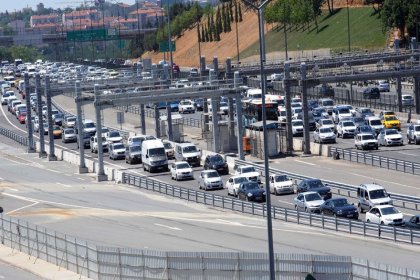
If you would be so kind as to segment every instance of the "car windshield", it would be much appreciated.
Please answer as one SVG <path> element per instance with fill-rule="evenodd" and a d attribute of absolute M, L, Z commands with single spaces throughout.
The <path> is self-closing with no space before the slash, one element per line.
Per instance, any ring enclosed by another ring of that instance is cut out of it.
<path fill-rule="evenodd" d="M 369 134 L 370 135 L 362 135 L 362 140 L 374 140 L 375 139 L 373 135 Z"/>
<path fill-rule="evenodd" d="M 181 101 L 180 104 L 183 105 L 191 105 L 191 102 L 189 101 Z"/>
<path fill-rule="evenodd" d="M 75 122 L 76 120 L 76 118 L 74 117 L 69 117 L 68 119 L 67 117 L 67 122 Z"/>
<path fill-rule="evenodd" d="M 207 178 L 216 178 L 220 176 L 218 175 L 217 171 L 212 171 L 214 172 L 208 172 L 204 173 L 204 177 Z"/>
<path fill-rule="evenodd" d="M 187 153 L 196 152 L 197 152 L 197 147 L 193 145 L 192 146 L 188 146 L 183 148 L 183 152 Z"/>
<path fill-rule="evenodd" d="M 53 126 L 53 130 L 61 130 L 59 126 L 55 125 Z"/>
<path fill-rule="evenodd" d="M 88 122 L 90 123 L 85 123 L 85 128 L 93 128 L 96 126 L 94 125 L 96 124 L 92 123 Z"/>
<path fill-rule="evenodd" d="M 290 179 L 285 175 L 278 175 L 276 176 L 275 177 L 275 182 L 282 182 L 287 181 Z"/>
<path fill-rule="evenodd" d="M 309 189 L 318 188 L 324 187 L 323 182 L 322 184 L 321 180 L 309 180 L 311 181 L 307 181 L 307 183 L 309 187 Z"/>
<path fill-rule="evenodd" d="M 120 137 L 120 136 L 119 132 L 115 131 L 111 131 L 110 133 L 109 131 L 109 137 Z"/>
<path fill-rule="evenodd" d="M 242 168 L 242 173 L 246 173 L 255 172 L 255 168 L 253 167 L 244 167 L 246 168 Z"/>
<path fill-rule="evenodd" d="M 371 120 L 370 123 L 372 125 L 382 125 L 381 121 L 379 120 Z"/>
<path fill-rule="evenodd" d="M 332 125 L 333 123 L 333 121 L 328 119 L 322 121 L 322 125 Z"/>
<path fill-rule="evenodd" d="M 342 114 L 349 113 L 350 113 L 350 112 L 349 108 L 342 108 L 338 109 L 338 112 Z"/>
<path fill-rule="evenodd" d="M 140 144 L 142 142 L 140 137 L 135 137 L 131 139 L 131 142 L 134 143 L 139 143 Z"/>
<path fill-rule="evenodd" d="M 302 109 L 300 108 L 294 108 L 294 113 L 297 114 L 302 112 Z"/>
<path fill-rule="evenodd" d="M 366 114 L 372 113 L 373 112 L 369 109 L 367 108 L 365 109 L 361 109 L 361 113 Z"/>
<path fill-rule="evenodd" d="M 158 157 L 162 156 L 162 157 L 166 155 L 165 150 L 164 148 L 153 148 L 149 150 L 149 156 L 152 157 Z"/>
<path fill-rule="evenodd" d="M 172 147 L 171 143 L 167 142 L 163 143 L 163 144 L 166 150 L 167 149 L 171 149 Z"/>
<path fill-rule="evenodd" d="M 113 145 L 114 149 L 125 149 L 124 145 L 122 144 L 115 144 Z"/>
<path fill-rule="evenodd" d="M 242 183 L 247 181 L 249 180 L 245 177 L 236 177 L 238 178 L 234 178 L 234 183 L 237 184 Z"/>
<path fill-rule="evenodd" d="M 382 215 L 389 215 L 401 213 L 394 207 L 392 206 L 389 207 L 385 207 L 381 209 Z"/>
<path fill-rule="evenodd" d="M 180 163 L 178 164 L 177 165 L 177 169 L 183 169 L 190 168 L 190 165 L 187 163 Z"/>
<path fill-rule="evenodd" d="M 338 199 L 333 201 L 333 206 L 337 207 L 341 207 L 344 206 L 349 205 L 348 201 L 346 200 L 348 199 Z"/>
<path fill-rule="evenodd" d="M 346 127 L 354 126 L 354 123 L 352 122 L 343 122 L 343 126 Z"/>
<path fill-rule="evenodd" d="M 75 134 L 75 131 L 72 129 L 67 129 L 63 131 L 65 132 L 63 133 L 68 134 Z"/>
<path fill-rule="evenodd" d="M 398 131 L 394 129 L 390 129 L 385 131 L 387 132 L 384 134 L 389 135 L 397 135 L 398 133 Z"/>
<path fill-rule="evenodd" d="M 335 103 L 331 100 L 325 100 L 327 101 L 323 101 L 322 104 L 324 106 L 333 106 L 334 104 Z"/>
<path fill-rule="evenodd" d="M 354 122 L 359 122 L 357 123 L 361 122 L 364 122 L 364 118 L 358 117 L 357 118 L 353 118 Z"/>
<path fill-rule="evenodd" d="M 54 118 L 63 118 L 64 116 L 64 114 L 60 113 L 58 113 L 54 115 Z"/>
<path fill-rule="evenodd" d="M 301 121 L 294 121 L 292 124 L 292 126 L 303 126 L 303 122 Z"/>
<path fill-rule="evenodd" d="M 226 102 L 220 102 L 220 107 L 227 107 L 228 105 L 228 103 Z"/>
<path fill-rule="evenodd" d="M 133 152 L 140 152 L 141 150 L 141 146 L 137 145 L 133 146 L 130 146 L 130 151 Z"/>
<path fill-rule="evenodd" d="M 369 192 L 370 196 L 370 199 L 378 199 L 388 197 L 388 196 L 387 192 L 383 189 L 379 189 L 377 190 L 373 190 Z"/>
<path fill-rule="evenodd" d="M 307 194 L 305 195 L 306 201 L 311 201 L 322 200 L 321 196 L 317 193 L 309 193 L 311 194 Z"/>
<path fill-rule="evenodd" d="M 385 117 L 385 120 L 388 121 L 398 120 L 396 116 L 389 116 Z"/>
<path fill-rule="evenodd" d="M 245 190 L 249 191 L 248 190 L 260 189 L 259 185 L 257 184 L 259 183 L 252 182 L 250 183 L 248 183 L 244 185 L 245 189 Z"/>
<path fill-rule="evenodd" d="M 415 126 L 414 129 L 416 131 L 420 131 L 420 126 Z"/>
<path fill-rule="evenodd" d="M 219 155 L 215 155 L 215 156 L 209 158 L 210 160 L 210 162 L 215 163 L 224 163 L 224 161 L 223 157 Z"/>
<path fill-rule="evenodd" d="M 5 93 L 4 95 L 3 93 L 3 98 L 9 97 L 11 95 L 7 93 Z"/>
<path fill-rule="evenodd" d="M 412 96 L 402 96 L 402 99 L 409 100 L 413 99 L 412 98 Z"/>
<path fill-rule="evenodd" d="M 319 132 L 322 133 L 328 133 L 332 132 L 330 128 L 320 128 Z"/>

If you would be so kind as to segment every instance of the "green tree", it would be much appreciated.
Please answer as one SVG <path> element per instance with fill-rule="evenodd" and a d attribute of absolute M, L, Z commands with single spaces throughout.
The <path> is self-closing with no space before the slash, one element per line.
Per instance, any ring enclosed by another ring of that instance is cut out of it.
<path fill-rule="evenodd" d="M 381 13 L 382 22 L 385 29 L 390 28 L 395 28 L 399 29 L 400 33 L 404 40 L 407 24 L 409 12 L 409 8 L 413 2 L 419 0 L 385 0 Z"/>
<path fill-rule="evenodd" d="M 230 22 L 232 23 L 234 20 L 233 3 L 233 1 L 229 1 L 229 6 Z"/>
<path fill-rule="evenodd" d="M 206 42 L 207 40 L 206 39 L 205 26 L 202 26 L 201 31 L 201 38 L 202 42 Z"/>
<path fill-rule="evenodd" d="M 201 41 L 201 37 L 200 28 L 199 24 L 197 24 L 197 36 L 199 44 Z"/>
<path fill-rule="evenodd" d="M 236 23 L 237 23 L 239 19 L 238 16 L 238 4 L 236 0 L 234 3 L 234 14 L 235 12 L 234 19 Z"/>
<path fill-rule="evenodd" d="M 222 25 L 222 32 L 225 33 L 227 32 L 227 25 L 226 21 L 227 23 L 226 8 L 225 3 L 223 3 L 221 13 L 221 18 L 220 18 Z"/>
<path fill-rule="evenodd" d="M 383 7 L 384 0 L 364 0 L 364 4 L 367 5 L 372 5 L 373 9 L 374 9 L 376 13 L 377 12 Z M 376 8 L 375 6 L 376 4 Z"/>
<path fill-rule="evenodd" d="M 243 21 L 242 14 L 241 4 L 239 1 L 238 6 L 239 20 L 239 22 L 242 22 Z"/>

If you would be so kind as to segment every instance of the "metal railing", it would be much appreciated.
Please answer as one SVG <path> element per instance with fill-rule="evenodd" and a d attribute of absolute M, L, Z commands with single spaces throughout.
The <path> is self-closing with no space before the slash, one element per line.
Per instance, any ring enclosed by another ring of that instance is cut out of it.
<path fill-rule="evenodd" d="M 1 127 L 0 128 L 0 134 L 10 139 L 15 141 L 20 144 L 24 146 L 28 146 L 28 138 L 24 136 L 22 136 L 8 129 Z"/>
<path fill-rule="evenodd" d="M 416 210 L 420 210 L 420 198 L 412 196 L 404 195 L 393 193 L 388 192 L 393 200 L 395 206 L 407 209 Z M 322 180 L 322 182 L 330 187 L 333 193 L 353 198 L 357 198 L 357 186 L 349 185 L 332 181 Z M 301 181 L 305 179 L 309 179 L 314 177 L 310 177 L 294 173 L 272 168 L 270 168 L 270 174 L 283 174 L 288 176 L 292 179 Z M 247 161 L 239 160 L 235 160 L 235 165 L 252 165 L 258 171 L 264 173 L 264 167 L 258 164 Z M 333 151 L 331 155 L 335 152 Z"/>
<path fill-rule="evenodd" d="M 274 206 L 272 208 L 272 219 L 295 223 L 329 230 L 370 237 L 397 242 L 413 244 L 414 245 L 420 245 L 420 231 L 410 229 L 393 227 L 390 226 L 368 223 L 361 221 L 350 220 L 303 212 L 291 209 Z M 149 178 L 125 173 L 123 177 L 123 182 L 130 185 L 186 200 L 214 207 L 222 208 L 247 214 L 265 217 L 267 209 L 265 204 L 261 204 L 253 203 L 232 198 L 175 186 Z"/>
<path fill-rule="evenodd" d="M 85 240 L 64 234 L 11 217 L 0 216 L 1 228 L 0 236 L 2 244 L 11 248 L 27 254 L 36 261 L 41 259 L 58 266 L 58 270 L 63 268 L 92 279 L 104 280 L 111 279 L 166 279 L 179 280 L 188 278 L 216 280 L 247 279 L 254 279 L 256 275 L 268 277 L 268 257 L 267 253 L 251 252 L 171 252 L 99 246 Z M 414 270 L 401 268 L 348 256 L 296 254 L 275 254 L 276 279 L 302 279 L 309 274 L 318 279 L 324 279 L 346 280 L 351 279 L 380 280 L 384 279 L 393 280 L 402 279 L 411 280 L 420 279 L 420 272 Z"/>
<path fill-rule="evenodd" d="M 401 172 L 408 173 L 415 175 L 420 175 L 420 163 L 414 163 L 414 162 L 397 159 L 376 155 L 369 153 L 364 153 L 342 148 L 334 147 L 331 146 L 330 149 L 329 156 L 332 157 L 338 152 L 340 159 L 348 160 L 353 162 L 362 163 L 366 165 L 370 165 L 376 167 L 384 168 Z"/>

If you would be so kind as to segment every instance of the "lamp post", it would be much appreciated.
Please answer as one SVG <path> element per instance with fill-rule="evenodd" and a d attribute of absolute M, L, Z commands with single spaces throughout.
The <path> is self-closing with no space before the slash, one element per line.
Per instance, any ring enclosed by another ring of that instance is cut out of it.
<path fill-rule="evenodd" d="M 350 31 L 350 21 L 349 4 L 349 0 L 347 0 L 347 20 L 348 36 L 348 52 L 351 52 L 351 48 Z"/>
<path fill-rule="evenodd" d="M 168 43 L 170 55 L 170 78 L 172 82 L 173 76 L 173 56 L 172 49 L 171 32 L 170 19 L 170 15 L 169 0 L 167 0 L 167 4 L 168 22 Z"/>
<path fill-rule="evenodd" d="M 274 252 L 273 246 L 272 223 L 271 204 L 269 184 L 269 174 L 268 151 L 267 126 L 266 107 L 265 103 L 266 87 L 266 79 L 264 70 L 265 54 L 265 47 L 264 25 L 263 10 L 266 5 L 271 1 L 269 0 L 265 0 L 257 5 L 247 0 L 243 0 L 244 2 L 258 12 L 259 28 L 259 39 L 260 71 L 262 94 L 262 111 L 263 133 L 263 138 L 264 164 L 265 186 L 266 197 L 267 227 L 268 246 L 269 256 L 270 280 L 275 280 L 275 275 Z"/>

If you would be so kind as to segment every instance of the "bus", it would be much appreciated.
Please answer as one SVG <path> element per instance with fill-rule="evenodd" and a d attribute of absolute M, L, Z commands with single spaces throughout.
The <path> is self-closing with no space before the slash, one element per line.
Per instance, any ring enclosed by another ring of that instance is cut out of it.
<path fill-rule="evenodd" d="M 262 99 L 257 99 L 253 100 L 242 100 L 243 114 L 243 123 L 246 128 L 253 123 L 257 122 L 262 121 Z M 265 105 L 266 111 L 266 119 L 273 121 L 278 121 L 278 106 L 277 102 L 274 102 L 266 99 Z"/>

